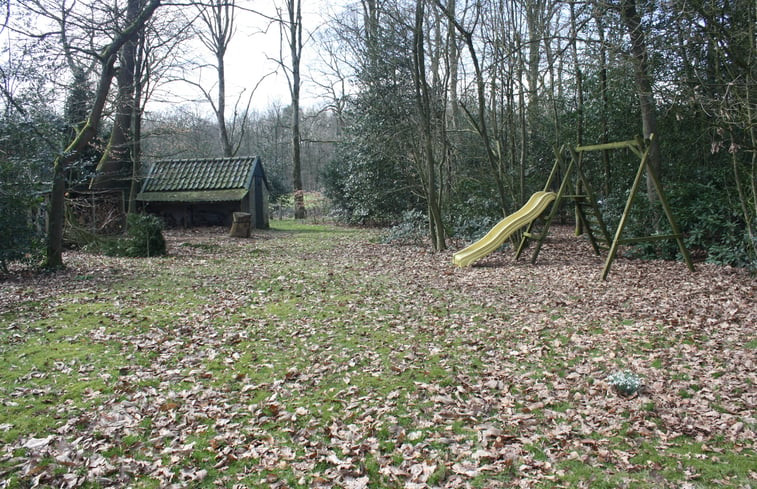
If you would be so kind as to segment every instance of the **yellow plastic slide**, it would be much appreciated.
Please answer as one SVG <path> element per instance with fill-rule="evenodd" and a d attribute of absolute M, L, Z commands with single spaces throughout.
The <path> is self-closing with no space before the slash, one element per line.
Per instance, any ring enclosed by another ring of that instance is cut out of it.
<path fill-rule="evenodd" d="M 462 267 L 469 266 L 477 260 L 498 249 L 507 238 L 518 229 L 527 225 L 538 217 L 556 197 L 556 193 L 540 191 L 535 193 L 523 207 L 516 212 L 506 217 L 491 229 L 484 237 L 455 254 L 453 258 L 453 263 Z"/>

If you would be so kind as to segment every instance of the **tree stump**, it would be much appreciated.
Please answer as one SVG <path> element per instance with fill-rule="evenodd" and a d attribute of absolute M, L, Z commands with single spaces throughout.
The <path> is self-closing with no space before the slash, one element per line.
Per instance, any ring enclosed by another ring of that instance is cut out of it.
<path fill-rule="evenodd" d="M 232 226 L 230 232 L 230 237 L 246 238 L 250 237 L 251 229 L 251 214 L 243 212 L 234 212 Z"/>

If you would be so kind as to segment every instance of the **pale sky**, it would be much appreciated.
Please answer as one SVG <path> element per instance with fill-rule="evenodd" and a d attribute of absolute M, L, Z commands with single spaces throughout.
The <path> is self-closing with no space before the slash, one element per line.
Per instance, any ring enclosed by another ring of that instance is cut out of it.
<path fill-rule="evenodd" d="M 239 108 L 244 109 L 251 90 L 265 77 L 254 94 L 250 108 L 254 111 L 263 112 L 275 105 L 286 106 L 291 103 L 288 84 L 282 68 L 273 59 L 281 59 L 279 26 L 260 16 L 244 10 L 245 8 L 259 10 L 271 17 L 276 17 L 276 5 L 283 0 L 237 0 L 236 31 L 226 56 L 227 82 L 227 114 L 231 116 L 240 93 L 246 91 Z M 302 0 L 305 45 L 303 49 L 301 97 L 301 107 L 320 107 L 323 101 L 319 99 L 319 88 L 310 81 L 311 68 L 317 60 L 317 44 L 308 37 L 326 25 L 330 15 L 355 0 Z M 193 111 L 212 117 L 214 113 L 198 88 L 181 81 L 162 85 L 147 104 L 148 112 L 166 112 L 178 106 L 190 107 Z M 201 60 L 208 64 L 215 59 L 198 39 L 181 48 L 186 59 Z M 193 69 L 191 76 L 194 82 L 200 82 L 205 89 L 215 91 L 217 76 L 213 68 Z M 0 47 L 7 43 L 13 45 L 13 33 L 3 28 L 0 38 Z M 283 48 L 283 57 L 286 64 L 290 65 L 290 56 L 286 43 Z M 37 28 L 44 31 L 44 26 L 38 22 Z"/>
<path fill-rule="evenodd" d="M 290 102 L 289 86 L 282 69 L 277 63 L 269 58 L 280 59 L 280 27 L 254 14 L 238 9 L 236 16 L 238 26 L 225 58 L 227 83 L 227 112 L 230 116 L 239 93 L 246 91 L 240 106 L 243 110 L 250 92 L 265 74 L 269 74 L 260 84 L 252 97 L 251 109 L 262 112 L 274 105 L 288 106 Z M 301 66 L 302 77 L 301 94 L 301 107 L 320 106 L 316 87 L 309 80 L 310 68 L 317 58 L 315 41 L 307 39 L 310 33 L 322 27 L 327 21 L 328 15 L 344 1 L 303 0 L 303 37 L 305 41 Z M 164 94 L 159 98 L 175 95 L 174 100 L 201 98 L 200 89 L 179 82 L 168 86 L 168 95 Z M 214 69 L 206 69 L 201 72 L 196 69 L 193 80 L 200 82 L 207 89 L 216 85 L 217 79 Z M 204 57 L 209 63 L 212 57 L 205 47 L 197 40 L 195 49 L 198 57 Z M 284 43 L 283 54 L 286 64 L 290 63 L 289 47 Z M 165 104 L 158 103 L 148 106 L 148 110 L 163 110 Z M 253 8 L 260 8 L 255 1 L 249 2 L 238 0 L 238 5 L 253 4 Z M 199 112 L 212 114 L 207 101 Z M 274 15 L 274 3 L 268 0 L 268 14 Z"/>

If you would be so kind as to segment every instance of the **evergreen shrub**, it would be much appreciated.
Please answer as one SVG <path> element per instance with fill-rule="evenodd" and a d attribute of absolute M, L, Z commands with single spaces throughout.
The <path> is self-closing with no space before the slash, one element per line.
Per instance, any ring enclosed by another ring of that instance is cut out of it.
<path fill-rule="evenodd" d="M 754 257 L 749 257 L 749 246 L 745 222 L 741 213 L 725 192 L 717 188 L 711 183 L 706 184 L 691 182 L 671 187 L 669 198 L 685 238 L 686 245 L 690 251 L 704 250 L 708 262 L 722 265 L 745 266 L 754 265 Z"/>
<path fill-rule="evenodd" d="M 385 244 L 406 245 L 421 245 L 429 237 L 428 226 L 428 219 L 425 213 L 418 210 L 409 210 L 403 212 L 401 221 L 388 229 L 382 235 L 381 242 Z"/>
<path fill-rule="evenodd" d="M 715 185 L 693 181 L 670 186 L 664 190 L 675 219 L 684 237 L 684 242 L 688 250 L 694 257 L 703 256 L 707 262 L 742 267 L 755 267 L 755 257 L 750 256 L 750 247 L 743 217 L 733 203 L 729 201 L 727 193 L 720 190 Z M 661 206 L 650 204 L 645 193 L 641 192 L 637 195 L 624 231 L 624 236 L 648 236 L 658 231 L 666 235 L 670 230 Z M 675 240 L 668 240 L 644 242 L 632 246 L 631 256 L 646 259 L 680 259 L 680 254 Z M 622 214 L 628 193 L 611 196 L 602 203 L 603 216 L 613 232 Z"/>
<path fill-rule="evenodd" d="M 43 241 L 42 230 L 35 225 L 33 217 L 41 204 L 42 199 L 36 193 L 22 166 L 8 160 L 0 159 L 0 230 L 0 269 L 6 272 L 8 263 L 16 261 L 32 262 L 41 257 Z"/>
<path fill-rule="evenodd" d="M 104 250 L 107 255 L 113 256 L 136 257 L 145 257 L 166 255 L 166 243 L 162 233 L 163 227 L 162 221 L 157 216 L 138 214 L 131 214 L 127 216 L 127 233 L 125 237 L 112 241 L 105 245 Z"/>
<path fill-rule="evenodd" d="M 495 199 L 476 193 L 479 189 L 471 187 L 464 188 L 464 192 L 468 197 L 463 201 L 456 202 L 451 205 L 451 211 L 449 217 L 452 229 L 452 235 L 467 242 L 473 242 L 484 236 L 503 216 L 498 203 Z"/>

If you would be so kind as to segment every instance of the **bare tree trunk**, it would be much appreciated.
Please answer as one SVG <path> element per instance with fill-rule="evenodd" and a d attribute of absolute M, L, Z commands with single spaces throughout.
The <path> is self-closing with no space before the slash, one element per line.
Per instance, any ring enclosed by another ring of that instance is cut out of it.
<path fill-rule="evenodd" d="M 150 0 L 130 25 L 116 36 L 101 52 L 100 61 L 100 75 L 95 95 L 95 99 L 86 122 L 63 153 L 56 158 L 53 163 L 53 186 L 50 199 L 47 236 L 47 253 L 44 265 L 48 268 L 55 269 L 62 267 L 63 235 L 65 212 L 65 187 L 64 172 L 66 167 L 81 156 L 81 153 L 96 134 L 115 72 L 114 67 L 117 53 L 125 43 L 133 38 L 160 5 L 162 0 Z"/>
<path fill-rule="evenodd" d="M 547 12 L 549 0 L 535 0 L 526 2 L 526 20 L 528 31 L 528 42 L 529 46 L 528 59 L 528 72 L 527 77 L 528 83 L 527 118 L 524 130 L 524 167 L 528 160 L 533 162 L 537 141 L 535 136 L 536 130 L 536 124 L 539 119 L 541 108 L 538 86 L 539 82 L 539 72 L 541 57 L 541 39 L 545 37 Z M 522 169 L 520 177 L 521 194 L 519 202 L 525 201 L 525 168 Z"/>
<path fill-rule="evenodd" d="M 363 8 L 363 25 L 365 32 L 367 55 L 370 72 L 374 73 L 378 58 L 381 56 L 381 47 L 378 40 L 380 13 L 380 0 L 361 0 L 361 4 Z"/>
<path fill-rule="evenodd" d="M 607 66 L 607 48 L 605 40 L 604 13 L 599 6 L 595 7 L 594 16 L 600 44 L 600 67 L 599 75 L 601 98 L 601 135 L 600 142 L 604 144 L 609 142 L 609 129 L 608 118 L 609 104 L 608 89 Z M 611 182 L 611 169 L 608 150 L 602 151 L 603 181 L 602 189 L 605 195 L 609 195 Z"/>
<path fill-rule="evenodd" d="M 132 119 L 132 143 L 131 147 L 132 175 L 128 201 L 127 213 L 132 214 L 137 212 L 136 201 L 136 197 L 139 190 L 141 171 L 142 137 L 142 125 L 143 103 L 145 84 L 143 77 L 145 66 L 145 36 L 143 31 L 139 38 L 135 72 L 134 89 L 134 111 Z"/>
<path fill-rule="evenodd" d="M 451 111 L 452 114 L 450 127 L 453 131 L 457 131 L 461 122 L 460 113 L 460 109 L 457 90 L 459 82 L 459 50 L 457 44 L 456 32 L 454 24 L 448 18 L 448 54 L 450 74 L 449 83 L 449 92 Z M 456 10 L 456 0 L 448 0 L 447 7 L 450 16 L 454 18 Z"/>
<path fill-rule="evenodd" d="M 432 45 L 430 66 L 432 78 L 432 84 L 430 88 L 433 102 L 430 114 L 433 114 L 432 127 L 435 140 L 434 145 L 437 149 L 435 157 L 438 171 L 437 201 L 441 208 L 447 195 L 451 193 L 450 178 L 451 170 L 449 166 L 451 159 L 450 141 L 447 132 L 448 124 L 447 111 L 449 102 L 448 97 L 447 84 L 449 80 L 449 58 L 447 42 L 448 38 L 448 32 L 443 32 L 443 28 L 447 19 L 439 10 L 432 8 L 429 14 L 432 21 L 433 41 Z"/>
<path fill-rule="evenodd" d="M 300 72 L 300 65 L 302 50 L 302 21 L 301 0 L 287 0 L 289 23 L 288 27 L 290 32 L 289 44 L 291 56 L 291 83 L 290 88 L 292 105 L 291 134 L 293 173 L 294 205 L 294 213 L 295 219 L 303 219 L 307 216 L 304 201 L 304 192 L 302 180 L 301 155 L 300 106 L 300 89 L 301 85 Z"/>
<path fill-rule="evenodd" d="M 446 6 L 442 4 L 440 0 L 435 0 L 437 7 L 441 9 L 453 24 L 465 43 L 473 64 L 476 83 L 477 101 L 477 112 L 475 116 L 466 110 L 469 119 L 482 140 L 497 188 L 503 214 L 507 214 L 507 198 L 505 188 L 499 169 L 499 158 L 495 152 L 489 132 L 487 121 L 486 98 L 486 85 L 477 54 L 472 32 L 467 30 L 463 25 L 459 23 Z"/>
<path fill-rule="evenodd" d="M 455 27 L 447 18 L 447 38 L 446 42 L 447 46 L 447 61 L 449 65 L 449 79 L 447 92 L 447 96 L 449 101 L 450 113 L 448 116 L 447 127 L 447 135 L 446 139 L 448 144 L 446 161 L 447 165 L 447 181 L 446 185 L 451 194 L 454 183 L 454 173 L 458 163 L 458 149 L 461 143 L 461 140 L 459 132 L 461 120 L 460 104 L 458 97 L 459 73 L 459 61 L 460 57 Z M 453 17 L 455 16 L 456 6 L 456 0 L 448 0 L 447 7 Z"/>
<path fill-rule="evenodd" d="M 225 55 L 234 33 L 235 10 L 236 6 L 234 0 L 212 0 L 209 5 L 202 5 L 198 6 L 201 20 L 207 30 L 197 30 L 200 39 L 207 49 L 213 53 L 216 59 L 215 67 L 218 83 L 218 91 L 215 103 L 210 93 L 202 89 L 205 96 L 213 107 L 218 126 L 219 138 L 224 157 L 230 157 L 234 155 L 234 146 L 230 138 L 225 115 L 226 101 Z"/>
<path fill-rule="evenodd" d="M 575 1 L 570 1 L 571 45 L 571 49 L 573 57 L 574 67 L 574 74 L 576 89 L 576 144 L 580 146 L 583 142 L 584 109 L 583 86 L 583 77 L 580 65 L 577 46 L 578 38 L 575 7 Z"/>
<path fill-rule="evenodd" d="M 217 56 L 218 91 L 218 109 L 216 113 L 219 129 L 219 133 L 224 157 L 229 157 L 233 156 L 233 150 L 226 124 L 225 108 L 226 90 L 225 65 L 224 56 Z"/>
<path fill-rule="evenodd" d="M 545 39 L 544 42 L 545 50 L 545 54 L 547 61 L 550 79 L 549 88 L 550 103 L 552 110 L 554 137 L 553 144 L 562 144 L 562 130 L 557 103 L 556 87 L 562 83 L 555 71 L 555 58 L 551 45 L 552 39 Z M 559 38 L 555 41 L 559 43 Z"/>
<path fill-rule="evenodd" d="M 576 89 L 576 145 L 580 147 L 583 143 L 583 127 L 584 119 L 583 78 L 580 66 L 577 47 L 578 37 L 575 6 L 575 1 L 570 1 L 570 8 L 571 44 L 574 66 L 574 73 Z M 575 231 L 576 237 L 584 233 L 583 222 L 579 215 L 579 210 L 577 206 L 575 208 L 575 220 L 576 224 Z M 577 189 L 578 193 L 585 192 L 580 181 Z"/>
<path fill-rule="evenodd" d="M 634 62 L 635 74 L 635 81 L 640 103 L 643 137 L 648 138 L 657 131 L 656 106 L 652 86 L 652 80 L 649 74 L 647 53 L 644 32 L 642 28 L 640 16 L 636 8 L 635 0 L 621 0 L 621 15 L 628 31 L 631 42 L 631 54 Z M 652 173 L 659 179 L 661 166 L 658 137 L 651 140 L 651 146 L 648 158 L 647 187 L 647 195 L 650 202 L 658 200 L 652 177 Z"/>
<path fill-rule="evenodd" d="M 527 161 L 531 153 L 529 149 L 530 144 L 529 139 L 529 126 L 528 109 L 532 108 L 531 101 L 528 102 L 528 108 L 525 98 L 526 91 L 523 86 L 522 82 L 525 69 L 524 57 L 519 55 L 517 74 L 517 78 L 520 82 L 521 86 L 518 95 L 518 106 L 520 150 L 518 159 L 517 186 L 517 203 L 525 202 L 525 178 Z M 527 76 L 532 76 L 529 72 Z"/>
<path fill-rule="evenodd" d="M 416 0 L 415 25 L 413 33 L 413 68 L 416 104 L 418 111 L 420 135 L 421 137 L 419 158 L 423 159 L 423 167 L 425 194 L 427 202 L 430 235 L 433 249 L 439 251 L 446 249 L 445 233 L 441 213 L 441 207 L 437 190 L 438 185 L 434 152 L 432 120 L 433 109 L 429 86 L 426 78 L 424 22 L 425 8 L 425 0 Z"/>

